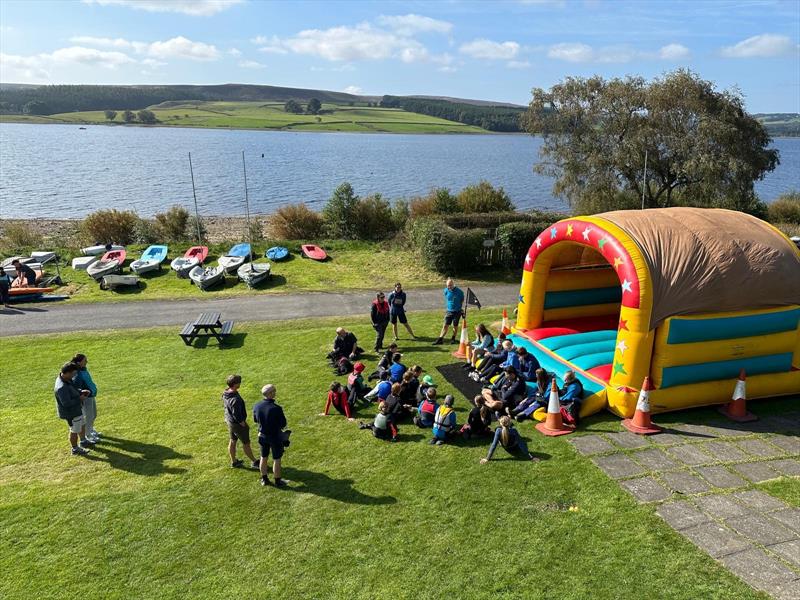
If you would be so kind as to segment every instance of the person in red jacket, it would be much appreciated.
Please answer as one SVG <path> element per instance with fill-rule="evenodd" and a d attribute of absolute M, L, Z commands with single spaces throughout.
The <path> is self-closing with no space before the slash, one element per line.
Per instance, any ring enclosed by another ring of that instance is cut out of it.
<path fill-rule="evenodd" d="M 340 382 L 333 382 L 330 387 L 324 411 L 320 416 L 327 416 L 332 405 L 340 414 L 345 415 L 350 422 L 355 420 L 351 415 L 350 406 L 348 400 L 348 394 Z"/>
<path fill-rule="evenodd" d="M 389 303 L 385 300 L 385 296 L 383 292 L 376 293 L 376 300 L 373 301 L 371 307 L 371 317 L 372 325 L 376 332 L 376 338 L 374 350 L 378 353 L 382 348 L 385 332 L 390 320 L 390 308 Z"/>

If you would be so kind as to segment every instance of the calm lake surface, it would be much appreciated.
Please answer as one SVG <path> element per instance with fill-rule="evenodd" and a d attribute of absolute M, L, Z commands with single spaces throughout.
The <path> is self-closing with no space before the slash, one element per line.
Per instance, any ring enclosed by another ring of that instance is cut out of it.
<path fill-rule="evenodd" d="M 192 191 L 188 160 L 191 151 L 200 213 L 208 215 L 233 215 L 245 212 L 241 152 L 245 151 L 251 212 L 268 213 L 283 204 L 303 201 L 319 209 L 340 182 L 349 181 L 360 196 L 379 191 L 386 199 L 409 198 L 440 186 L 457 190 L 483 179 L 505 188 L 518 208 L 566 208 L 563 202 L 551 195 L 552 180 L 532 173 L 542 140 L 522 135 L 425 135 L 329 133 L 92 126 L 80 131 L 77 125 L 1 124 L 0 129 L 0 217 L 76 218 L 100 208 L 132 209 L 147 217 L 178 203 L 192 209 Z M 774 146 L 780 151 L 781 165 L 755 186 L 760 197 L 768 201 L 789 190 L 800 189 L 800 138 L 775 139 Z"/>

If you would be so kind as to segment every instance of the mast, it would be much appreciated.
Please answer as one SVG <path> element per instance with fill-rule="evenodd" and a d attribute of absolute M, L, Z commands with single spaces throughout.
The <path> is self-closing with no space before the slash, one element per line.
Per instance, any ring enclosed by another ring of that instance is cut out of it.
<path fill-rule="evenodd" d="M 247 186 L 245 155 L 244 150 L 242 150 L 243 173 L 244 179 L 245 201 L 247 232 L 248 230 L 248 240 L 250 244 L 250 252 L 251 254 L 249 263 L 251 272 L 254 270 L 252 259 L 252 229 L 250 225 L 250 221 L 249 202 Z"/>
<path fill-rule="evenodd" d="M 198 244 L 202 245 L 201 228 L 198 207 L 196 195 L 195 185 L 193 175 L 193 170 L 191 158 L 191 154 L 189 151 L 189 161 L 191 178 L 193 193 L 195 211 L 196 219 L 196 226 L 197 232 Z"/>

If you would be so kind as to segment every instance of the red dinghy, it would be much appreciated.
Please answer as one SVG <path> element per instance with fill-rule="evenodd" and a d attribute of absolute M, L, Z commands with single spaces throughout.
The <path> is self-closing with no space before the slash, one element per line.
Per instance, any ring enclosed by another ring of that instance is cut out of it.
<path fill-rule="evenodd" d="M 307 244 L 301 246 L 301 252 L 303 256 L 315 260 L 320 261 L 324 261 L 327 257 L 326 252 L 321 248 L 315 245 Z"/>
<path fill-rule="evenodd" d="M 126 250 L 114 250 L 106 252 L 101 258 L 101 262 L 105 261 L 118 260 L 121 266 L 125 262 L 126 256 Z"/>
<path fill-rule="evenodd" d="M 185 253 L 183 258 L 198 258 L 199 263 L 203 263 L 207 257 L 208 253 L 208 247 L 204 246 L 196 246 L 188 249 Z"/>

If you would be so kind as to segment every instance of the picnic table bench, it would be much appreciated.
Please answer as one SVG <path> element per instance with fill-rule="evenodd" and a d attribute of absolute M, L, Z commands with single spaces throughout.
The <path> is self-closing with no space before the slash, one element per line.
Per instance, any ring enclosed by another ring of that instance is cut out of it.
<path fill-rule="evenodd" d="M 187 346 L 191 346 L 196 338 L 201 337 L 215 337 L 221 345 L 227 337 L 231 335 L 234 323 L 233 321 L 221 321 L 221 314 L 217 312 L 202 313 L 193 321 L 186 323 L 180 332 L 179 335 Z"/>

